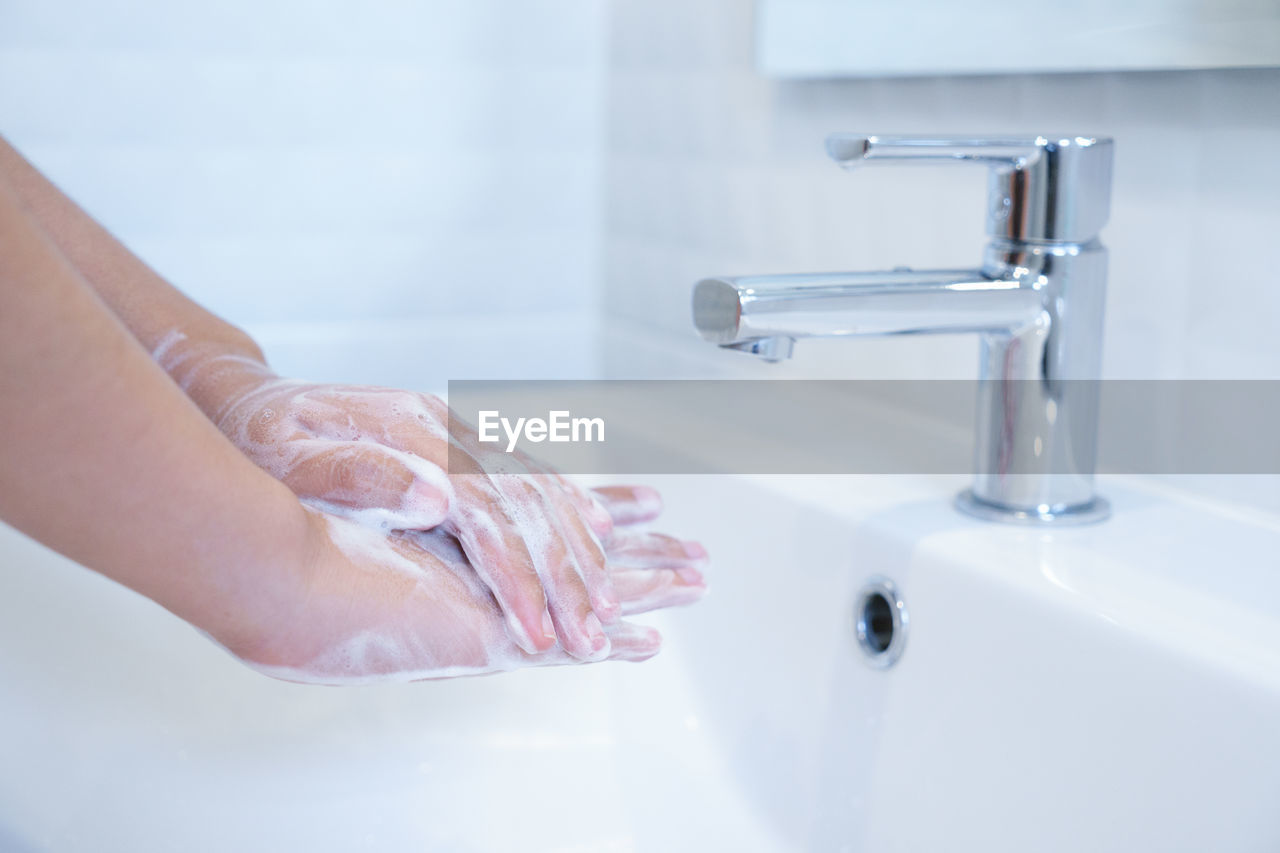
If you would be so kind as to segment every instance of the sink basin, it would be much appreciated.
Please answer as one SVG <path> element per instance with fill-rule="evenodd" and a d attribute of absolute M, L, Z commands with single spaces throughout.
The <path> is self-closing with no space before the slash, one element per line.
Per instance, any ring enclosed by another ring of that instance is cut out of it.
<path fill-rule="evenodd" d="M 773 840 L 764 850 L 1262 850 L 1280 845 L 1280 733 L 1280 597 L 1275 526 L 1111 484 L 1105 489 L 1117 506 L 1115 520 L 1097 527 L 1048 532 L 988 525 L 961 518 L 929 484 L 878 509 L 866 507 L 912 486 L 902 478 L 779 478 L 770 483 L 790 504 L 743 492 L 733 507 L 742 529 L 774 533 L 718 543 L 714 599 L 671 631 L 714 751 Z M 860 587 L 873 574 L 893 580 L 909 613 L 907 640 L 898 664 L 884 671 L 869 666 L 852 628 Z M 834 507 L 859 520 L 844 524 L 828 514 Z M 704 501 L 723 511 L 731 498 Z"/>
<path fill-rule="evenodd" d="M 161 608 L 0 525 L 0 851 L 379 851 L 1019 851 L 1275 851 L 1280 841 L 1280 516 L 1194 497 L 1155 480 L 1101 480 L 1115 516 L 1099 526 L 1046 530 L 986 524 L 961 516 L 949 504 L 966 477 L 645 477 L 667 497 L 662 529 L 703 540 L 713 556 L 710 596 L 693 608 L 638 618 L 662 628 L 667 647 L 651 662 L 522 671 L 495 677 L 349 688 L 320 688 L 273 681 L 244 667 Z M 427 338 L 455 360 L 441 371 L 501 376 L 507 350 L 478 333 L 448 337 L 407 325 L 398 332 L 336 341 L 330 332 L 264 341 L 281 371 L 344 380 L 411 384 L 430 359 L 402 357 Z M 909 617 L 899 660 L 889 668 L 874 667 L 855 638 L 859 593 L 874 575 L 896 586 Z M 570 376 L 591 358 L 592 341 L 570 335 L 566 361 L 530 366 L 531 376 Z M 689 365 L 663 363 L 652 375 L 677 374 Z M 630 366 L 641 341 L 627 340 Z"/>
<path fill-rule="evenodd" d="M 901 477 L 661 477 L 669 513 L 662 528 L 700 537 L 714 555 L 710 596 L 696 607 L 650 618 L 668 638 L 665 651 L 651 662 L 526 671 L 491 678 L 336 689 L 278 683 L 248 670 L 157 606 L 3 528 L 0 532 L 0 844 L 4 850 L 701 850 L 780 851 L 1273 850 L 1280 844 L 1280 522 L 1131 483 L 1103 481 L 1116 515 L 1103 526 L 1047 531 L 984 524 L 959 515 L 949 506 L 954 480 Z M 872 575 L 893 581 L 910 616 L 901 658 L 890 668 L 874 668 L 854 635 L 858 592 Z"/>

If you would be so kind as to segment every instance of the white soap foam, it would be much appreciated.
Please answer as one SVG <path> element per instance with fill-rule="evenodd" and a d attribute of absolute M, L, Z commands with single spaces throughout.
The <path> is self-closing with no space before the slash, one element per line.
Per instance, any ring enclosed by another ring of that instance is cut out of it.
<path fill-rule="evenodd" d="M 447 677 L 574 661 L 561 646 L 532 657 L 510 640 L 513 632 L 532 650 L 525 629 L 505 617 L 489 590 L 503 587 L 501 573 L 513 571 L 507 547 L 522 543 L 560 624 L 580 632 L 577 612 L 585 603 L 568 578 L 583 578 L 548 491 L 554 489 L 573 493 L 565 480 L 543 472 L 530 460 L 494 453 L 480 459 L 488 474 L 446 475 L 449 448 L 477 456 L 479 448 L 450 435 L 448 407 L 436 397 L 382 388 L 328 385 L 276 378 L 264 364 L 244 356 L 220 354 L 174 330 L 163 336 L 152 355 L 188 393 L 200 398 L 223 433 L 260 467 L 291 486 L 309 507 L 324 514 L 331 540 L 353 565 L 412 578 L 410 597 L 424 612 L 408 616 L 413 609 L 405 601 L 365 623 L 346 624 L 318 613 L 316 627 L 333 635 L 314 638 L 322 647 L 293 667 L 255 666 L 272 675 L 290 680 L 336 683 Z M 584 634 L 574 639 L 580 659 L 645 658 L 657 650 L 656 633 L 620 622 L 604 630 L 614 642 L 593 653 Z M 341 474 L 382 457 L 389 468 L 355 480 Z M 358 590 L 342 618 L 379 602 L 361 600 Z M 407 472 L 410 486 L 388 490 L 395 469 Z M 443 524 L 435 533 L 398 534 L 392 531 L 420 531 Z M 316 472 L 337 471 L 331 482 Z"/>
<path fill-rule="evenodd" d="M 289 626 L 290 640 L 299 647 L 314 649 L 305 659 L 289 666 L 246 661 L 248 665 L 272 677 L 305 683 L 348 684 L 431 679 L 507 671 L 523 667 L 580 663 L 558 647 L 534 657 L 519 650 L 506 633 L 502 612 L 471 569 L 455 538 L 441 531 L 387 536 L 346 519 L 325 517 L 330 540 L 351 563 L 370 573 L 389 572 L 412 582 L 411 591 L 370 610 L 347 607 L 333 596 L 313 594 L 299 624 Z M 661 641 L 655 632 L 643 626 L 621 623 L 608 629 L 615 643 L 613 658 L 638 660 L 655 654 Z M 317 633 L 313 639 L 304 636 L 313 624 Z"/>

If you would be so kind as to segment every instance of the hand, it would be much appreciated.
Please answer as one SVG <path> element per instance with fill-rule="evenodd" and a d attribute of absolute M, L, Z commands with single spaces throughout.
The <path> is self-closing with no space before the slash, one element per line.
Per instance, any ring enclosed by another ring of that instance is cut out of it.
<path fill-rule="evenodd" d="M 519 648 L 509 637 L 503 612 L 471 566 L 457 539 L 443 530 L 390 532 L 372 529 L 351 520 L 312 510 L 315 560 L 290 597 L 294 605 L 250 646 L 230 650 L 251 666 L 275 678 L 309 683 L 348 684 L 387 680 L 415 680 L 497 672 L 525 667 L 582 662 L 559 646 L 533 655 Z M 688 557 L 681 542 L 658 534 L 640 533 L 621 536 L 609 552 L 610 570 L 626 614 L 693 602 L 706 591 L 698 560 Z M 639 661 L 651 657 L 660 649 L 661 635 L 647 627 L 620 620 L 604 628 L 611 643 L 607 659 Z"/>
<path fill-rule="evenodd" d="M 677 569 L 652 569 L 653 561 L 701 551 L 661 537 L 619 546 L 619 571 L 608 573 L 599 537 L 607 537 L 612 521 L 594 498 L 551 475 L 444 478 L 447 449 L 462 440 L 447 433 L 447 411 L 438 399 L 404 392 L 289 382 L 272 375 L 252 338 L 196 305 L 148 268 L 0 140 L 0 320 L 7 321 L 0 345 L 7 402 L 0 480 L 16 487 L 1 491 L 0 516 L 49 545 L 139 592 L 206 631 L 244 659 L 322 680 L 493 669 L 518 661 L 583 659 L 652 653 L 656 638 L 618 622 L 621 612 L 684 599 L 696 584 Z M 237 447 L 228 445 L 137 349 L 139 341 Z M 62 331 L 57 347 L 49 345 L 49 328 Z"/>
<path fill-rule="evenodd" d="M 477 576 L 487 585 L 505 616 L 512 639 L 529 655 L 559 646 L 582 661 L 602 659 L 610 654 L 611 638 L 605 627 L 620 618 L 620 602 L 599 541 L 610 536 L 614 522 L 599 500 L 555 474 L 487 474 L 476 460 L 481 455 L 466 430 L 449 435 L 450 417 L 445 403 L 430 395 L 372 387 L 315 384 L 281 379 L 255 358 L 207 350 L 174 332 L 156 350 L 155 357 L 221 429 L 247 455 L 311 505 L 332 514 L 342 514 L 383 530 L 424 530 L 440 525 L 457 538 Z M 661 504 L 652 490 L 640 490 L 622 503 L 635 518 L 654 515 Z"/>

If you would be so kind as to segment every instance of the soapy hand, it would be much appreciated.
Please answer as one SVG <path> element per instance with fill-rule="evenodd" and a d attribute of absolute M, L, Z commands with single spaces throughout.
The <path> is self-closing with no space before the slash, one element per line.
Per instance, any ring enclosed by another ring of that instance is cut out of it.
<path fill-rule="evenodd" d="M 316 557 L 289 597 L 297 606 L 274 622 L 251 647 L 229 649 L 247 664 L 271 676 L 291 681 L 331 684 L 352 684 L 391 680 L 415 680 L 497 672 L 532 666 L 578 663 L 582 660 L 559 647 L 532 654 L 518 647 L 509 635 L 502 609 L 472 567 L 457 538 L 440 528 L 430 531 L 381 531 L 342 517 L 311 510 Z M 698 559 L 688 557 L 680 541 L 649 532 L 620 535 L 609 549 L 610 571 L 619 594 L 622 612 L 629 614 L 693 602 L 706 591 Z M 640 661 L 659 651 L 661 639 L 655 629 L 619 620 L 603 628 L 611 641 L 607 659 Z"/>
<path fill-rule="evenodd" d="M 485 473 L 469 436 L 451 435 L 448 409 L 434 397 L 376 388 L 308 384 L 276 377 L 250 336 L 194 303 L 138 259 L 0 139 L 0 319 L 8 322 L 0 339 L 7 418 L 0 462 L 0 514 L 30 535 L 166 607 L 243 658 L 282 677 L 333 682 L 485 672 L 537 663 L 647 656 L 657 650 L 656 634 L 620 621 L 621 614 L 687 601 L 701 592 L 700 548 L 655 536 L 611 538 L 612 520 L 597 498 L 520 462 L 503 461 L 501 475 Z M 622 491 L 602 495 L 624 519 L 653 515 L 656 495 Z M 144 357 L 141 343 L 223 434 L 219 435 Z M 608 572 L 603 540 L 617 552 Z"/>
<path fill-rule="evenodd" d="M 234 444 L 311 506 L 326 513 L 346 516 L 385 537 L 390 531 L 422 531 L 439 527 L 456 538 L 472 569 L 496 600 L 512 640 L 525 654 L 536 655 L 557 646 L 581 661 L 608 658 L 618 632 L 606 630 L 623 614 L 616 578 L 606 571 L 602 542 L 611 536 L 614 522 L 604 505 L 611 493 L 595 497 L 551 472 L 488 474 L 480 462 L 482 455 L 469 431 L 451 428 L 446 404 L 431 395 L 373 387 L 314 384 L 280 378 L 256 358 L 209 350 L 174 331 L 155 349 L 154 357 Z M 629 493 L 624 489 L 611 497 L 627 521 L 655 515 L 660 505 L 651 489 Z M 383 560 L 421 544 L 405 535 Z M 706 555 L 698 545 L 689 543 L 686 558 L 697 560 Z M 652 578 L 621 577 L 630 590 Z"/>

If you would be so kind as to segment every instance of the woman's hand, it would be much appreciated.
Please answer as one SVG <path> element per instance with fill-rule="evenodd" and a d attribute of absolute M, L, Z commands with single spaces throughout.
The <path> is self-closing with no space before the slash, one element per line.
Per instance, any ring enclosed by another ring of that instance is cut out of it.
<path fill-rule="evenodd" d="M 173 332 L 155 349 L 155 358 L 242 452 L 316 508 L 350 517 L 382 531 L 442 528 L 456 537 L 475 572 L 490 590 L 504 615 L 512 638 L 526 654 L 538 654 L 558 644 L 566 653 L 583 660 L 600 660 L 610 655 L 611 635 L 605 628 L 621 616 L 621 603 L 600 544 L 612 534 L 613 520 L 601 501 L 555 474 L 488 474 L 478 460 L 482 455 L 468 431 L 451 432 L 448 408 L 432 395 L 372 387 L 312 384 L 279 378 L 255 357 L 210 350 Z M 632 521 L 654 516 L 661 505 L 655 492 L 613 490 L 619 513 Z M 697 545 L 689 546 L 694 560 L 706 555 Z"/>
<path fill-rule="evenodd" d="M 277 619 L 250 645 L 230 650 L 252 667 L 276 678 L 310 683 L 347 684 L 386 680 L 413 680 L 488 673 L 525 667 L 582 662 L 559 646 L 532 655 L 515 644 L 507 631 L 504 612 L 471 566 L 457 539 L 443 530 L 386 532 L 347 519 L 312 510 L 314 558 L 294 594 L 295 607 Z M 706 591 L 698 560 L 690 558 L 679 541 L 655 534 L 628 534 L 608 556 L 623 613 L 637 613 L 696 601 Z M 619 620 L 604 628 L 611 648 L 602 658 L 639 661 L 657 654 L 662 639 L 654 629 Z"/>
<path fill-rule="evenodd" d="M 657 650 L 656 634 L 618 621 L 621 614 L 686 601 L 701 593 L 700 549 L 657 536 L 610 538 L 612 520 L 597 499 L 548 474 L 491 477 L 442 475 L 450 444 L 447 410 L 435 398 L 403 392 L 288 382 L 273 375 L 250 337 L 193 303 L 142 263 L 0 140 L 0 374 L 6 406 L 0 408 L 0 516 L 42 542 L 152 599 L 198 627 L 242 658 L 288 678 L 338 682 L 384 677 L 427 677 L 575 660 L 647 656 Z M 658 505 L 651 492 L 609 493 L 620 519 L 652 516 Z M 188 393 L 185 397 L 155 368 L 148 351 Z M 600 538 L 617 547 L 608 573 Z"/>

